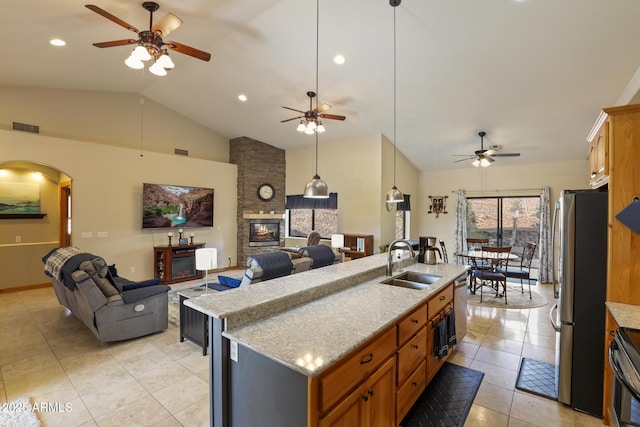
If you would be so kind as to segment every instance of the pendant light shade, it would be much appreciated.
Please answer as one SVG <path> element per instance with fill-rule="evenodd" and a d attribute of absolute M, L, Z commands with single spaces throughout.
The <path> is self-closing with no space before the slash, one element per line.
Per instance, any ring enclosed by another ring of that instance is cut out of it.
<path fill-rule="evenodd" d="M 404 201 L 404 197 L 401 191 L 396 186 L 396 112 L 396 58 L 396 16 L 395 7 L 401 3 L 401 0 L 390 0 L 389 3 L 394 9 L 393 27 L 394 47 L 393 69 L 394 79 L 394 86 L 393 90 L 394 94 L 393 107 L 394 111 L 393 122 L 393 155 L 394 153 L 393 162 L 393 188 L 387 192 L 386 198 L 387 208 L 389 208 L 388 204 L 392 203 L 396 204 Z"/>
<path fill-rule="evenodd" d="M 391 190 L 388 191 L 386 197 L 386 203 L 397 203 L 402 202 L 404 201 L 404 197 L 401 191 L 399 191 L 395 185 L 394 185 Z"/>
<path fill-rule="evenodd" d="M 318 174 L 317 170 L 318 158 L 318 135 L 316 132 L 315 137 L 315 174 L 311 181 L 306 184 L 304 192 L 303 197 L 308 198 L 329 198 L 329 192 L 327 184 L 322 180 Z"/>

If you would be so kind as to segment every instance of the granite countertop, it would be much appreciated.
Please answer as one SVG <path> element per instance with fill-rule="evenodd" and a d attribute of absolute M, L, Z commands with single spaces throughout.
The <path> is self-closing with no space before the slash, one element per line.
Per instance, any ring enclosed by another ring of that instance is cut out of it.
<path fill-rule="evenodd" d="M 380 332 L 393 324 L 467 270 L 467 266 L 451 264 L 411 264 L 404 267 L 404 271 L 414 271 L 443 276 L 423 291 L 381 284 L 385 277 L 386 254 L 380 254 L 358 260 L 326 267 L 217 294 L 189 299 L 186 304 L 210 316 L 225 319 L 224 336 L 258 352 L 309 377 L 315 376 Z M 253 310 L 254 320 L 248 319 Z M 395 270 L 394 276 L 402 273 Z"/>
<path fill-rule="evenodd" d="M 606 305 L 612 315 L 620 327 L 627 327 L 635 329 L 640 329 L 640 306 L 622 303 L 606 302 Z"/>

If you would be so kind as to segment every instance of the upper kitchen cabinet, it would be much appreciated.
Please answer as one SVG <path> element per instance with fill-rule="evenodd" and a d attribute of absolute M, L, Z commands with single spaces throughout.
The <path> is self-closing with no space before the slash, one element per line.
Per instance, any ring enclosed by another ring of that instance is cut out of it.
<path fill-rule="evenodd" d="M 608 226 L 607 301 L 640 305 L 640 287 L 637 282 L 640 275 L 640 234 L 636 233 L 617 219 L 616 215 L 630 204 L 634 197 L 640 196 L 640 104 L 606 108 L 603 112 L 609 116 L 604 123 L 608 123 L 608 147 L 609 167 L 608 190 Z"/>
<path fill-rule="evenodd" d="M 590 172 L 589 183 L 592 188 L 598 188 L 608 183 L 609 177 L 609 123 L 607 114 L 602 110 L 593 128 L 588 137 L 589 147 L 589 158 Z"/>

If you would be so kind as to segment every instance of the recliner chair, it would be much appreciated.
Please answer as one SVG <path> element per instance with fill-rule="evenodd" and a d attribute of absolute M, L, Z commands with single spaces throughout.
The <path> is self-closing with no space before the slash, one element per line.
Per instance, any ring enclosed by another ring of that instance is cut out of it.
<path fill-rule="evenodd" d="M 125 340 L 151 334 L 166 329 L 168 325 L 168 296 L 169 286 L 157 284 L 157 280 L 142 282 L 133 282 L 124 278 L 112 275 L 104 259 L 90 254 L 77 252 L 56 256 L 57 249 L 42 257 L 45 264 L 45 273 L 50 276 L 58 301 L 75 315 L 100 341 L 107 342 Z M 67 262 L 72 266 L 63 273 L 62 271 Z M 50 269 L 52 263 L 59 264 L 58 268 Z"/>

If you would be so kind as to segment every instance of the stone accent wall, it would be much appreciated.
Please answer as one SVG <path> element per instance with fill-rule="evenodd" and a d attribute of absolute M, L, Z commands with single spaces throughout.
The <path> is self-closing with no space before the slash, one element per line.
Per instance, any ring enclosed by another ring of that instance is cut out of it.
<path fill-rule="evenodd" d="M 284 214 L 286 197 L 285 192 L 286 159 L 284 150 L 247 137 L 241 137 L 230 140 L 230 163 L 238 165 L 237 192 L 237 263 L 240 268 L 246 266 L 246 257 L 255 254 L 273 251 L 284 245 L 284 220 L 280 220 L 280 247 L 249 247 L 249 220 L 244 218 L 244 214 L 257 214 L 261 211 L 268 215 L 271 211 L 278 214 Z M 259 198 L 257 191 L 259 186 L 264 183 L 270 183 L 275 188 L 275 197 L 270 201 L 264 201 Z"/>

